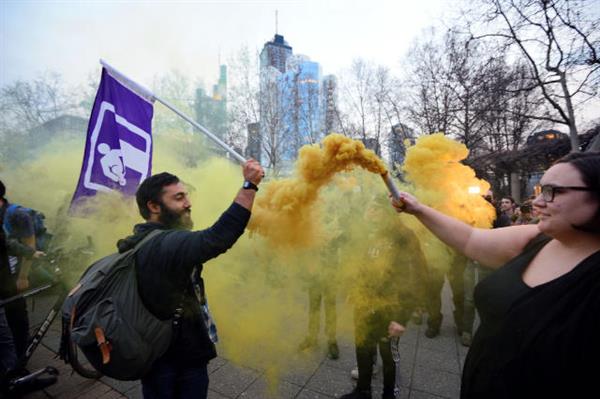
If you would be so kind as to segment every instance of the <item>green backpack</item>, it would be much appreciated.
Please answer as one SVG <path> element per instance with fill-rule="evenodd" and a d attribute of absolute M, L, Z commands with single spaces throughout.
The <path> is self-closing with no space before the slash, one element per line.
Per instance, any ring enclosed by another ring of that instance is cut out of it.
<path fill-rule="evenodd" d="M 87 269 L 76 286 L 69 294 L 62 307 L 63 319 L 63 342 L 69 338 L 85 355 L 92 366 L 103 374 L 118 380 L 138 380 L 147 373 L 155 361 L 167 351 L 172 339 L 173 331 L 181 316 L 181 309 L 177 309 L 172 319 L 160 320 L 144 306 L 138 292 L 135 265 L 135 255 L 141 246 L 160 233 L 159 229 L 150 233 L 133 248 L 121 254 L 115 253 L 98 260 Z M 61 357 L 69 364 L 68 351 L 61 349 Z"/>

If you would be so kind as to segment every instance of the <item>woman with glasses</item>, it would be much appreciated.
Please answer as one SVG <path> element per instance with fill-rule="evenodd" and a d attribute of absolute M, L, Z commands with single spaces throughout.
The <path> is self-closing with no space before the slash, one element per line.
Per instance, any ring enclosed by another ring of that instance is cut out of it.
<path fill-rule="evenodd" d="M 600 152 L 570 154 L 556 162 L 541 178 L 542 192 L 532 203 L 539 216 L 539 223 L 486 230 L 472 227 L 420 203 L 411 194 L 401 193 L 401 201 L 391 200 L 397 211 L 412 214 L 439 238 L 468 257 L 497 270 L 477 285 L 474 296 L 482 323 L 475 335 L 464 365 L 461 390 L 461 398 L 519 398 L 600 397 L 598 378 L 600 359 Z"/>

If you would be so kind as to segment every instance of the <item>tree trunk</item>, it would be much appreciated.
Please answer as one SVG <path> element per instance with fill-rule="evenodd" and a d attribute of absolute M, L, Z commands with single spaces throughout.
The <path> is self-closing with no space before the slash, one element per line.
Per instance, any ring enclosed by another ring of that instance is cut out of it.
<path fill-rule="evenodd" d="M 578 152 L 580 151 L 579 147 L 580 143 L 576 126 L 575 120 L 575 116 L 572 101 L 572 97 L 568 89 L 566 79 L 566 75 L 564 72 L 560 72 L 560 83 L 564 94 L 569 121 L 568 122 L 570 138 L 571 146 L 571 152 Z"/>
<path fill-rule="evenodd" d="M 511 172 L 510 175 L 510 185 L 511 197 L 518 203 L 522 202 L 521 201 L 521 187 L 520 174 L 517 172 Z"/>

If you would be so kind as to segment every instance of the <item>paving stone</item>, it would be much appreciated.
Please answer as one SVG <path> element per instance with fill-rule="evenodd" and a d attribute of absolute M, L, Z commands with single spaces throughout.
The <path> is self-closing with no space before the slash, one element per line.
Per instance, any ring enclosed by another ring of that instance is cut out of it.
<path fill-rule="evenodd" d="M 115 390 L 111 390 L 98 398 L 100 399 L 116 399 L 127 398 L 119 392 Z"/>
<path fill-rule="evenodd" d="M 142 390 L 141 383 L 135 387 L 131 389 L 124 394 L 127 398 L 132 399 L 141 399 L 143 398 L 143 394 Z"/>
<path fill-rule="evenodd" d="M 439 370 L 435 371 L 419 366 L 415 366 L 412 384 L 412 388 L 421 391 L 448 398 L 458 398 L 460 391 L 460 375 L 455 373 L 451 373 Z"/>
<path fill-rule="evenodd" d="M 255 382 L 239 396 L 239 398 L 256 399 L 294 399 L 302 388 L 302 387 L 285 381 L 281 381 L 275 387 L 270 387 L 263 375 L 255 380 Z"/>
<path fill-rule="evenodd" d="M 96 382 L 90 390 L 83 392 L 77 392 L 78 396 L 76 397 L 83 399 L 95 399 L 103 395 L 112 389 L 111 387 L 105 384 L 100 382 Z"/>
<path fill-rule="evenodd" d="M 123 393 L 128 391 L 138 386 L 142 386 L 140 381 L 121 381 L 117 380 L 107 377 L 102 377 L 100 380 L 113 388 L 118 391 Z"/>
<path fill-rule="evenodd" d="M 235 398 L 243 392 L 256 380 L 259 375 L 256 371 L 245 368 L 238 367 L 228 362 L 216 371 L 210 376 L 210 385 L 211 389 L 223 395 Z"/>
<path fill-rule="evenodd" d="M 442 329 L 442 333 L 434 338 L 428 338 L 424 336 L 420 338 L 418 343 L 419 347 L 423 347 L 428 349 L 440 351 L 451 352 L 455 353 L 457 350 L 457 345 L 455 336 L 456 334 L 452 331 L 451 335 L 447 329 Z"/>
<path fill-rule="evenodd" d="M 399 343 L 405 345 L 416 345 L 418 336 L 421 330 L 418 326 L 410 325 L 409 323 L 409 326 L 401 337 Z"/>
<path fill-rule="evenodd" d="M 298 399 L 328 399 L 333 398 L 333 396 L 327 395 L 309 390 L 310 389 L 305 389 L 301 391 L 301 393 L 295 398 Z"/>
<path fill-rule="evenodd" d="M 213 359 L 208 363 L 208 367 L 207 367 L 209 375 L 213 373 L 217 370 L 229 362 L 225 359 L 220 357 L 216 357 L 218 358 Z"/>
<path fill-rule="evenodd" d="M 460 373 L 460 367 L 457 354 L 449 351 L 438 351 L 429 349 L 421 346 L 417 351 L 416 361 L 416 365 L 424 367 L 433 370 L 441 370 L 456 373 Z"/>
<path fill-rule="evenodd" d="M 416 390 L 412 390 L 410 394 L 410 399 L 439 399 L 444 397 L 440 396 L 429 393 Z"/>
<path fill-rule="evenodd" d="M 232 399 L 227 396 L 221 394 L 210 389 L 208 391 L 207 399 Z"/>
<path fill-rule="evenodd" d="M 333 360 L 326 357 L 323 363 L 328 366 L 340 369 L 345 370 L 349 373 L 351 369 L 356 366 L 356 356 L 355 351 L 354 344 L 343 344 L 339 344 L 340 356 L 337 360 Z"/>
<path fill-rule="evenodd" d="M 410 363 L 414 363 L 416 353 L 417 345 L 413 344 L 414 345 L 403 344 L 401 341 L 398 347 L 399 347 L 400 356 L 401 362 L 405 362 L 406 361 Z"/>
<path fill-rule="evenodd" d="M 301 362 L 296 364 L 292 370 L 286 370 L 282 373 L 281 378 L 283 380 L 292 383 L 296 385 L 304 386 L 311 378 L 317 371 L 321 364 L 321 362 Z"/>
<path fill-rule="evenodd" d="M 349 392 L 354 388 L 354 382 L 350 377 L 348 372 L 335 368 L 324 365 L 323 364 L 309 381 L 306 387 L 313 391 L 336 397 Z"/>

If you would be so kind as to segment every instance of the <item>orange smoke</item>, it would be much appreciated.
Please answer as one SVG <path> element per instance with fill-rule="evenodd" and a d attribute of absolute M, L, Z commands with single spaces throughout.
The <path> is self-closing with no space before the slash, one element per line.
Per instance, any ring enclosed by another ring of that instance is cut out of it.
<path fill-rule="evenodd" d="M 317 199 L 320 188 L 329 183 L 335 174 L 344 171 L 349 171 L 358 166 L 370 171 L 381 175 L 388 172 L 383 162 L 373 151 L 366 149 L 363 143 L 339 134 L 330 134 L 323 139 L 321 145 L 308 145 L 301 148 L 295 167 L 295 177 L 273 181 L 267 184 L 254 204 L 249 229 L 266 237 L 275 245 L 284 246 L 310 246 L 319 240 L 320 235 L 312 206 Z"/>

